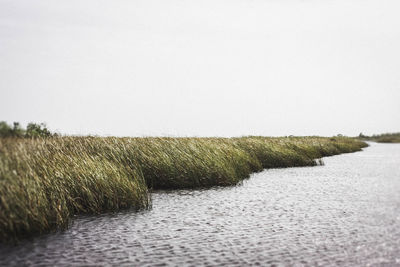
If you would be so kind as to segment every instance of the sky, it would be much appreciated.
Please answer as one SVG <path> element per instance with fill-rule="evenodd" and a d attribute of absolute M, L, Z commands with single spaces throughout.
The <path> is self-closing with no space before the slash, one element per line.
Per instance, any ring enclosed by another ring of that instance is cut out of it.
<path fill-rule="evenodd" d="M 400 131 L 400 0 L 136 0 L 65 0 L 61 1 L 45 0 L 0 0 L 0 119 L 9 122 L 17 121 L 24 125 L 30 122 L 45 122 L 50 129 L 65 134 L 83 135 L 148 136 L 232 136 L 254 135 L 275 136 L 298 135 L 352 135 Z"/>

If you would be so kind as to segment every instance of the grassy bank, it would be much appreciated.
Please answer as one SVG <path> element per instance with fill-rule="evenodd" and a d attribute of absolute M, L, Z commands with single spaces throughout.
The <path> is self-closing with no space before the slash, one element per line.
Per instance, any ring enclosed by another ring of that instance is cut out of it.
<path fill-rule="evenodd" d="M 8 240 L 67 227 L 71 217 L 75 214 L 92 214 L 129 208 L 142 209 L 150 206 L 149 189 L 169 189 L 235 185 L 254 172 L 269 168 L 316 165 L 315 159 L 325 156 L 357 151 L 366 146 L 363 142 L 354 139 L 342 137 L 329 138 L 315 137 L 291 137 L 277 138 L 255 137 L 231 138 L 147 138 L 54 137 L 37 139 L 19 138 L 0 138 L 0 241 Z"/>
<path fill-rule="evenodd" d="M 400 133 L 384 133 L 386 134 L 381 134 L 377 135 L 367 136 L 360 134 L 359 138 L 364 141 L 372 141 L 380 143 L 400 143 Z"/>

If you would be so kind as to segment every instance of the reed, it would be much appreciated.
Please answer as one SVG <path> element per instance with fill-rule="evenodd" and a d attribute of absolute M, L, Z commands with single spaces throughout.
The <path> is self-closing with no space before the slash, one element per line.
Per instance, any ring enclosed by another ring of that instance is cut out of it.
<path fill-rule="evenodd" d="M 316 165 L 316 159 L 326 156 L 361 150 L 366 144 L 358 140 L 344 137 L 327 138 L 319 137 L 285 137 L 279 138 L 257 137 L 225 138 L 138 138 L 95 137 L 58 137 L 47 138 L 0 138 L 0 241 L 14 240 L 34 234 L 39 234 L 67 227 L 72 216 L 76 214 L 96 214 L 107 211 L 115 211 L 128 208 L 139 209 L 149 208 L 151 204 L 148 190 L 163 189 L 192 188 L 235 185 L 253 173 L 268 168 Z"/>

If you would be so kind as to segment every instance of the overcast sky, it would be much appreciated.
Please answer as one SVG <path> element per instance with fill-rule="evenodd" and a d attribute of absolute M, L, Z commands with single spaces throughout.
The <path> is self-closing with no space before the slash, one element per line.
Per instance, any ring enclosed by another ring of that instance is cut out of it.
<path fill-rule="evenodd" d="M 0 0 L 0 120 L 22 122 L 46 122 L 50 129 L 69 134 L 89 134 L 131 136 L 156 135 L 181 136 L 299 135 L 356 135 L 361 132 L 368 134 L 400 130 L 400 0 L 157 0 L 91 0 L 37 1 Z"/>

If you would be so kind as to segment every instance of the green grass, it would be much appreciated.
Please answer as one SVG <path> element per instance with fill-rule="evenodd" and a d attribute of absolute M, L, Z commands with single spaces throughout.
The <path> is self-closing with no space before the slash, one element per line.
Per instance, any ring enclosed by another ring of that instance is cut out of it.
<path fill-rule="evenodd" d="M 256 137 L 228 138 L 149 138 L 55 137 L 34 139 L 14 138 L 0 138 L 0 241 L 15 240 L 22 237 L 66 228 L 74 214 L 95 214 L 129 208 L 138 209 L 150 208 L 149 190 L 162 189 L 195 188 L 215 186 L 227 186 L 237 184 L 254 172 L 260 171 L 265 168 L 273 168 L 316 165 L 315 159 L 336 154 L 358 151 L 367 144 L 356 139 L 341 137 L 330 138 L 314 137 L 288 137 L 278 138 Z"/>
<path fill-rule="evenodd" d="M 364 141 L 372 141 L 380 143 L 400 143 L 400 133 L 386 133 L 384 134 L 368 136 L 365 136 L 361 134 L 360 134 L 359 138 Z"/>

